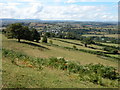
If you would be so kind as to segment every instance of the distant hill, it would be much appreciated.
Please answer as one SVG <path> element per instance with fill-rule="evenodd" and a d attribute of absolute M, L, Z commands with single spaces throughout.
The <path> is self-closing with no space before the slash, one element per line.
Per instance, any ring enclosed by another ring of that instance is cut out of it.
<path fill-rule="evenodd" d="M 41 20 L 39 19 L 1 19 L 3 23 L 10 23 L 23 22 L 37 22 Z"/>
<path fill-rule="evenodd" d="M 60 23 L 72 24 L 76 24 L 87 25 L 100 26 L 114 25 L 117 25 L 119 23 L 117 22 L 110 22 L 112 21 L 108 22 L 104 22 L 94 21 L 81 21 L 67 20 L 47 20 L 33 19 L 14 19 L 8 18 L 10 19 L 5 18 L 1 18 L 3 19 L 0 19 L 2 21 L 2 25 L 5 26 L 9 24 L 16 23 L 49 23 L 53 24 Z"/>

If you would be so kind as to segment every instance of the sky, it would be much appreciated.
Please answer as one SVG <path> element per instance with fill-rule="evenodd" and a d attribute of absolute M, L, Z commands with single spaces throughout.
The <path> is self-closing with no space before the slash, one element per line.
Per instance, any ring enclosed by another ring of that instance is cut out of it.
<path fill-rule="evenodd" d="M 1 8 L 0 18 L 4 18 L 23 19 L 33 19 L 50 20 L 67 20 L 84 21 L 118 21 L 118 1 L 120 0 L 1 0 L 0 3 L 0 10 Z"/>

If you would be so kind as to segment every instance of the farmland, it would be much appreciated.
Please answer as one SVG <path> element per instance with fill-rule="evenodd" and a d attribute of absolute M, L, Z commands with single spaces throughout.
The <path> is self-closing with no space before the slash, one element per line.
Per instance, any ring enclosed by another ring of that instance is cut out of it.
<path fill-rule="evenodd" d="M 23 43 L 25 42 L 21 43 L 20 44 L 15 41 L 17 40 L 7 40 L 6 37 L 3 36 L 3 48 L 7 48 L 8 49 L 22 52 L 27 54 L 28 55 L 38 57 L 44 58 L 53 57 L 64 57 L 66 59 L 70 59 L 74 61 L 77 61 L 83 64 L 95 63 L 99 63 L 109 65 L 113 65 L 111 64 L 112 62 L 114 67 L 115 65 L 116 67 L 117 63 L 109 61 L 108 59 L 108 61 L 97 57 L 96 55 L 88 54 L 90 53 L 85 53 L 77 51 L 70 51 L 66 49 L 60 48 L 62 47 L 48 46 L 49 45 L 42 43 L 37 44 L 39 43 L 36 44 L 40 46 L 36 47 L 38 46 L 33 46 L 28 43 L 28 44 Z M 88 56 L 93 56 L 90 58 L 94 61 L 89 60 Z M 61 43 L 63 44 L 61 45 L 66 45 L 66 42 L 65 44 Z M 60 44 L 59 42 L 58 44 Z M 71 46 L 73 46 L 72 44 Z M 54 44 L 54 41 L 53 42 Z M 19 48 L 18 46 L 19 45 Z"/>
<path fill-rule="evenodd" d="M 114 83 L 114 86 L 112 86 L 113 87 L 116 87 L 117 83 L 117 81 L 113 82 L 113 81 L 107 79 L 103 79 L 103 83 L 108 83 L 104 86 L 90 82 L 88 81 L 90 80 L 80 80 L 80 79 L 77 74 L 72 73 L 70 74 L 67 72 L 66 71 L 48 67 L 44 66 L 42 70 L 40 70 L 36 68 L 32 68 L 28 66 L 24 67 L 19 66 L 11 62 L 12 58 L 3 55 L 3 87 L 15 88 L 19 87 L 20 88 L 27 88 L 25 87 L 34 88 L 54 88 L 56 87 L 61 88 L 65 87 L 76 88 L 82 87 L 84 88 L 89 87 L 87 88 L 91 87 L 95 88 L 95 87 L 99 88 L 106 87 L 112 87 L 111 86 L 111 83 Z M 47 59 L 51 57 L 62 57 L 66 59 L 64 60 L 70 60 L 70 61 L 79 63 L 82 65 L 91 64 L 89 63 L 97 64 L 99 63 L 104 65 L 107 66 L 111 66 L 116 68 L 117 70 L 117 62 L 115 62 L 107 60 L 97 57 L 97 55 L 95 55 L 78 51 L 74 50 L 68 50 L 58 46 L 46 44 L 41 42 L 39 43 L 32 42 L 30 41 L 22 40 L 21 43 L 19 43 L 15 40 L 17 39 L 7 39 L 4 35 L 2 36 L 3 40 L 3 48 L 7 49 L 8 50 L 12 50 L 16 52 L 20 52 L 26 55 L 38 58 L 45 58 Z M 74 44 L 70 44 L 63 42 L 62 42 L 52 39 L 53 43 L 53 44 L 57 44 L 61 46 L 68 46 L 72 47 L 73 45 Z M 67 41 L 71 41 L 73 40 L 69 40 Z M 10 76 L 12 77 L 14 78 L 10 78 Z M 29 60 L 28 63 L 30 63 Z M 39 78 L 36 77 L 40 76 L 39 77 Z M 28 82 L 30 83 L 25 83 Z M 50 38 L 49 40 L 51 40 Z M 82 48 L 81 46 L 80 48 Z M 12 74 L 11 72 L 12 70 Z M 77 41 L 76 42 L 77 44 Z M 89 58 L 90 57 L 92 58 Z M 15 78 L 17 79 L 14 79 Z M 10 83 L 11 82 L 13 83 Z"/>
<path fill-rule="evenodd" d="M 46 22 L 45 24 L 35 23 L 12 24 L 9 28 L 9 26 L 2 31 L 3 34 L 0 34 L 0 37 L 2 37 L 2 61 L 3 85 L 2 83 L 3 88 L 112 88 L 117 88 L 118 86 L 118 80 L 120 79 L 118 69 L 118 62 L 120 58 L 118 56 L 120 53 L 119 47 L 117 43 L 119 43 L 115 37 L 110 38 L 108 38 L 112 36 L 105 36 L 104 38 L 104 42 L 101 41 L 101 36 L 100 38 L 94 37 L 96 38 L 90 38 L 94 36 L 89 36 L 88 32 L 93 32 L 93 29 L 97 32 L 97 31 L 101 30 L 101 32 L 104 31 L 103 33 L 107 33 L 109 32 L 106 31 L 110 29 L 114 31 L 110 32 L 109 33 L 116 33 L 116 28 L 112 28 L 112 26 L 109 26 L 111 28 L 106 28 L 107 26 L 102 29 L 97 27 L 96 27 L 93 22 L 92 25 L 85 25 L 72 23 L 67 25 L 62 22 L 61 23 L 53 22 L 50 23 Z M 18 29 L 10 28 L 16 26 Z M 98 24 L 99 27 L 101 27 L 101 24 Z M 114 42 L 108 42 L 106 41 L 111 41 L 110 40 Z M 117 27 L 114 24 L 113 27 Z M 12 30 L 10 31 L 12 32 L 8 31 L 7 30 Z M 17 32 L 15 31 L 18 30 Z M 105 38 L 108 37 L 107 39 Z"/>
<path fill-rule="evenodd" d="M 109 34 L 107 35 L 108 34 L 104 35 L 105 37 L 108 37 L 119 38 L 119 34 Z M 90 34 L 86 35 L 82 35 L 88 37 L 95 36 L 102 37 L 103 35 L 93 35 L 95 34 L 91 35 L 93 34 L 89 35 Z"/>

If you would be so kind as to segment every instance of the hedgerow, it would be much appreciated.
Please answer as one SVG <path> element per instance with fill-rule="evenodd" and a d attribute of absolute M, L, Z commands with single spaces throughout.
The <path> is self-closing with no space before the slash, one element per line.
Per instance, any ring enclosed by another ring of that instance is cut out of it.
<path fill-rule="evenodd" d="M 52 45 L 57 46 L 70 50 L 75 50 L 84 52 L 97 55 L 104 56 L 104 57 L 115 59 L 111 61 L 115 61 L 116 62 L 117 60 L 117 63 L 119 59 L 120 61 L 120 58 L 118 57 L 112 57 L 114 56 L 107 55 L 103 52 L 99 51 L 94 51 L 82 49 L 77 49 L 79 48 L 76 49 L 73 47 L 74 48 L 61 46 L 54 44 Z M 110 46 L 97 43 L 94 44 L 101 46 L 105 46 L 110 47 L 114 49 L 118 49 L 120 47 Z M 53 39 L 56 40 L 67 43 L 78 45 L 83 46 L 81 44 L 77 44 L 72 42 L 64 41 L 65 40 Z M 112 59 L 110 59 L 110 60 L 111 60 Z"/>

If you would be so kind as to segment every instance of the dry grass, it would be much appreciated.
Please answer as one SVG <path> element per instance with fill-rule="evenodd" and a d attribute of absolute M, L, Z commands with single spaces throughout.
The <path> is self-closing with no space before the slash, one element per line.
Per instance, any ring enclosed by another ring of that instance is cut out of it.
<path fill-rule="evenodd" d="M 82 44 L 83 46 L 73 44 L 69 43 L 63 42 L 56 40 L 51 39 L 53 42 L 53 44 L 60 45 L 61 46 L 74 48 L 72 47 L 75 46 L 79 49 L 82 49 L 96 51 L 104 51 L 99 49 L 103 48 L 102 47 L 95 45 L 87 45 L 91 47 L 97 48 L 98 49 L 87 48 L 89 47 L 84 47 L 84 46 L 80 41 L 76 40 L 62 39 L 58 39 L 61 40 L 62 40 L 74 43 L 78 44 Z"/>
<path fill-rule="evenodd" d="M 102 88 L 102 86 L 97 85 L 90 82 L 84 81 L 80 81 L 77 75 L 78 74 L 70 74 L 70 76 L 67 72 L 60 70 L 54 69 L 46 67 L 45 67 L 41 70 L 33 69 L 35 68 L 23 67 L 25 68 L 17 66 L 10 62 L 12 61 L 7 58 L 3 58 L 3 75 L 2 79 L 3 78 L 2 82 L 3 88 L 92 88 L 90 87 L 96 88 L 94 87 L 98 88 Z"/>
<path fill-rule="evenodd" d="M 111 46 L 115 46 L 118 47 L 119 45 L 120 44 L 108 43 L 100 43 L 102 44 Z"/>
<path fill-rule="evenodd" d="M 106 35 L 103 36 L 107 37 L 120 38 L 118 36 L 120 35 L 118 34 L 110 34 Z M 86 37 L 92 36 L 96 36 L 101 37 L 104 35 L 96 35 L 92 34 L 94 35 L 82 35 L 84 36 L 88 36 Z"/>
<path fill-rule="evenodd" d="M 19 43 L 15 41 L 17 40 L 12 39 L 14 40 L 10 40 L 6 39 L 3 35 L 3 47 L 9 49 L 25 53 L 26 54 L 31 56 L 44 58 L 53 57 L 64 57 L 65 59 L 79 62 L 82 64 L 96 63 L 100 63 L 106 65 L 117 67 L 117 63 L 115 62 L 113 62 L 106 60 L 103 59 L 91 54 L 78 51 L 72 51 L 74 50 L 69 51 L 69 50 L 58 47 L 52 46 L 48 46 L 44 44 L 40 43 L 35 43 L 35 42 L 33 43 L 47 48 L 50 50 L 45 49 L 41 47 L 33 46 L 23 43 Z M 22 41 L 24 41 L 23 39 Z"/>

